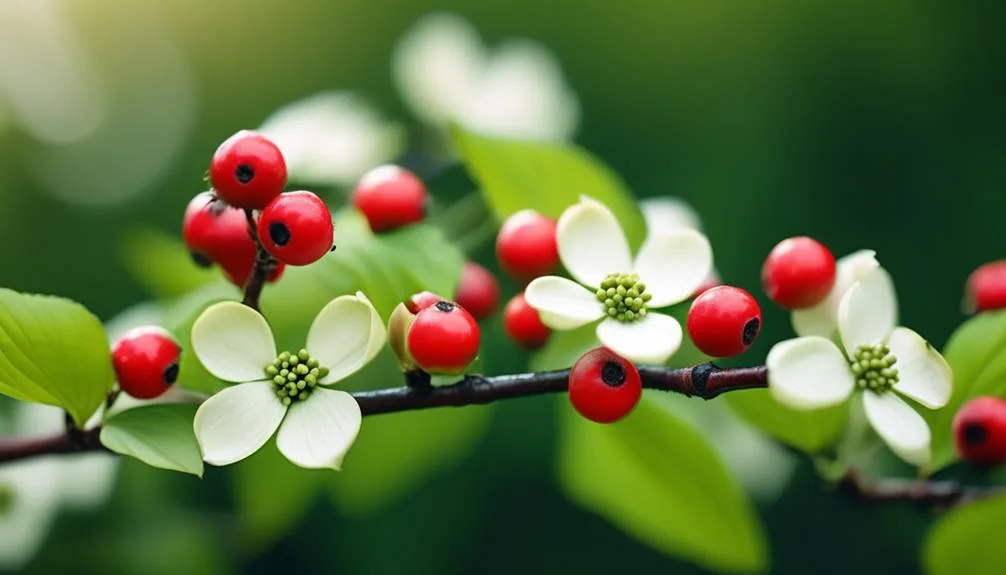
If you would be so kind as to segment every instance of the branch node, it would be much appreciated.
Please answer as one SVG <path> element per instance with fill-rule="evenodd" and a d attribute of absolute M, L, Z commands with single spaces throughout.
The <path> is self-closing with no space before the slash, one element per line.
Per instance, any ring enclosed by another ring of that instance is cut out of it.
<path fill-rule="evenodd" d="M 711 362 L 707 362 L 695 366 L 688 371 L 691 390 L 693 394 L 707 400 L 715 396 L 717 394 L 710 394 L 707 385 L 709 379 L 712 374 L 723 370 Z"/>

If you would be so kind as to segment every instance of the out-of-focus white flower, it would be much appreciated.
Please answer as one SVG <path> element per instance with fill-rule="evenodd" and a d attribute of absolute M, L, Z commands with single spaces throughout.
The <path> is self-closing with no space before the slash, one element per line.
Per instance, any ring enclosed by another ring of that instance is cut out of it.
<path fill-rule="evenodd" d="M 268 117 L 258 130 L 276 143 L 283 153 L 291 179 L 301 182 L 343 185 L 355 183 L 369 169 L 394 159 L 405 146 L 405 134 L 402 127 L 381 117 L 377 110 L 360 97 L 350 92 L 331 91 L 319 93 L 291 103 L 281 108 Z"/>
<path fill-rule="evenodd" d="M 33 458 L 0 466 L 0 489 L 4 490 L 5 505 L 0 508 L 0 569 L 19 569 L 28 563 L 38 551 L 51 527 L 61 506 L 82 509 L 94 508 L 102 504 L 109 496 L 114 485 L 118 462 L 117 457 L 104 453 L 86 453 Z M 14 436 L 23 437 L 59 432 L 64 428 L 63 411 L 55 407 L 32 403 L 17 402 L 12 415 L 12 428 Z M 89 426 L 97 424 L 97 415 L 89 421 Z"/>
<path fill-rule="evenodd" d="M 441 130 L 449 121 L 457 121 L 469 129 L 492 135 L 526 139 L 563 140 L 573 136 L 579 121 L 579 105 L 577 97 L 566 84 L 559 62 L 547 48 L 530 40 L 508 40 L 492 53 L 487 50 L 475 28 L 461 17 L 451 14 L 433 14 L 421 18 L 403 35 L 395 49 L 392 60 L 393 76 L 404 101 L 422 121 Z"/>

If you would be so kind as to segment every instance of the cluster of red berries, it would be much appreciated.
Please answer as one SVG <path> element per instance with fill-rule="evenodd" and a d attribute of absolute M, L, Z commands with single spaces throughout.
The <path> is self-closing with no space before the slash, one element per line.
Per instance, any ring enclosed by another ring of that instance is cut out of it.
<path fill-rule="evenodd" d="M 112 362 L 120 389 L 129 395 L 139 399 L 150 399 L 158 397 L 178 380 L 181 348 L 166 330 L 153 326 L 145 326 L 132 329 L 119 338 L 112 347 Z"/>
<path fill-rule="evenodd" d="M 985 465 L 994 465 L 1006 463 L 1006 401 L 1000 398 L 991 396 L 982 396 L 966 402 L 956 414 L 952 425 L 957 452 L 963 460 Z"/>
<path fill-rule="evenodd" d="M 183 237 L 194 259 L 202 265 L 218 264 L 232 283 L 242 286 L 247 282 L 255 265 L 258 250 L 250 231 L 254 231 L 262 246 L 276 261 L 268 276 L 268 281 L 276 281 L 282 274 L 285 265 L 303 266 L 315 262 L 332 249 L 334 234 L 331 215 L 325 203 L 315 194 L 305 191 L 284 192 L 287 180 L 286 163 L 280 150 L 272 141 L 260 134 L 245 130 L 235 134 L 220 145 L 214 154 L 210 164 L 209 175 L 212 190 L 198 194 L 189 204 L 183 220 Z M 259 212 L 257 221 L 253 212 Z"/>

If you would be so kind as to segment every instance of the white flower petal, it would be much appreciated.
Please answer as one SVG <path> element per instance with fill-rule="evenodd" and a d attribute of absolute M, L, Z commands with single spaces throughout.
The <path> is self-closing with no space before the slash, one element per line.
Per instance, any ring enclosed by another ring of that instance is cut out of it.
<path fill-rule="evenodd" d="M 839 306 L 838 322 L 841 339 L 846 350 L 851 355 L 860 345 L 884 343 L 897 325 L 898 307 L 892 279 L 885 269 L 878 267 L 853 285 L 845 295 Z"/>
<path fill-rule="evenodd" d="M 347 377 L 364 366 L 380 351 L 386 340 L 386 333 L 382 319 L 364 294 L 357 292 L 357 294 L 337 297 L 324 307 L 316 317 L 309 331 L 307 339 L 307 350 L 324 367 L 330 370 L 327 376 L 318 381 L 323 384 L 331 384 Z"/>
<path fill-rule="evenodd" d="M 766 359 L 770 392 L 779 403 L 797 409 L 816 409 L 836 405 L 847 399 L 854 389 L 854 379 L 847 362 L 840 349 L 829 340 L 815 336 L 786 340 L 774 345 Z"/>
<path fill-rule="evenodd" d="M 819 304 L 810 308 L 794 311 L 791 316 L 792 324 L 796 333 L 801 336 L 809 336 L 814 335 L 830 338 L 838 328 L 838 310 L 840 302 L 848 289 L 870 272 L 879 267 L 873 250 L 860 250 L 839 259 L 836 263 L 836 280 L 827 298 Z"/>
<path fill-rule="evenodd" d="M 667 315 L 656 313 L 648 313 L 644 319 L 629 323 L 625 323 L 609 318 L 601 322 L 597 327 L 596 334 L 601 343 L 619 355 L 635 363 L 659 365 L 665 363 L 679 348 L 682 341 L 682 328 L 676 319 Z"/>
<path fill-rule="evenodd" d="M 35 556 L 45 539 L 56 517 L 60 501 L 59 488 L 61 484 L 59 462 L 56 458 L 49 457 L 8 464 L 0 467 L 0 483 L 10 489 L 12 497 L 9 505 L 0 514 L 0 569 L 13 571 L 21 569 Z"/>
<path fill-rule="evenodd" d="M 306 400 L 293 402 L 277 436 L 277 447 L 289 461 L 301 467 L 310 469 L 329 468 L 340 471 L 343 459 L 357 437 L 362 421 L 361 409 L 355 399 L 344 391 L 316 388 Z"/>
<path fill-rule="evenodd" d="M 638 203 L 646 222 L 648 237 L 684 228 L 701 231 L 701 223 L 698 213 L 685 201 L 676 197 L 663 196 L 643 199 Z"/>
<path fill-rule="evenodd" d="M 895 366 L 899 373 L 899 382 L 893 389 L 911 398 L 931 409 L 938 409 L 946 405 L 950 398 L 952 391 L 953 374 L 949 365 L 940 353 L 914 331 L 903 327 L 898 327 L 892 333 L 888 341 L 892 353 L 898 359 Z"/>
<path fill-rule="evenodd" d="M 930 456 L 930 431 L 924 419 L 904 401 L 892 393 L 879 394 L 867 391 L 863 393 L 863 401 L 866 415 L 872 426 L 894 453 L 906 461 L 918 466 L 928 463 Z"/>
<path fill-rule="evenodd" d="M 583 195 L 579 203 L 566 209 L 559 219 L 557 226 L 557 244 L 561 261 L 574 279 L 587 286 L 596 288 L 607 275 L 614 273 L 625 273 L 629 271 L 632 263 L 629 245 L 619 223 L 612 212 L 604 205 Z"/>
<path fill-rule="evenodd" d="M 687 299 L 706 281 L 712 269 L 712 250 L 707 238 L 700 232 L 689 229 L 678 230 L 649 236 L 643 245 L 636 259 L 633 270 L 647 286 L 646 290 L 654 296 L 648 305 L 654 307 L 664 307 Z"/>
<path fill-rule="evenodd" d="M 114 486 L 118 468 L 119 458 L 107 453 L 88 453 L 90 454 L 70 455 L 64 458 L 60 475 L 62 479 L 61 489 L 64 502 L 69 506 L 80 509 L 93 509 L 105 502 L 111 494 Z"/>
<path fill-rule="evenodd" d="M 589 290 L 570 280 L 556 276 L 545 276 L 534 279 L 525 290 L 524 295 L 528 304 L 539 312 L 539 317 L 546 326 L 558 330 L 571 330 L 604 317 L 603 306 Z"/>
<path fill-rule="evenodd" d="M 226 388 L 206 400 L 198 409 L 194 419 L 194 431 L 201 448 L 204 461 L 214 465 L 227 465 L 246 458 L 262 447 L 278 428 L 287 410 L 276 396 L 274 384 L 270 381 L 246 383 Z"/>
<path fill-rule="evenodd" d="M 191 342 L 193 351 L 206 369 L 217 378 L 231 382 L 244 382 L 264 379 L 264 367 L 276 359 L 277 353 L 272 332 L 264 317 L 249 307 L 236 302 L 220 302 L 206 309 L 194 323 L 191 332 Z"/>

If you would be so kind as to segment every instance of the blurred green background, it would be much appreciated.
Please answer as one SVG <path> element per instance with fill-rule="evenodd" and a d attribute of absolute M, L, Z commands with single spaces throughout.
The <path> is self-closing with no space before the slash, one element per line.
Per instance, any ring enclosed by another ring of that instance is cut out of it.
<path fill-rule="evenodd" d="M 97 73 L 94 89 L 114 127 L 73 142 L 47 141 L 12 121 L 0 80 L 0 285 L 17 290 L 65 295 L 83 303 L 105 320 L 149 296 L 128 272 L 120 256 L 125 235 L 139 226 L 177 235 L 184 206 L 197 191 L 215 146 L 237 129 L 257 127 L 275 108 L 330 88 L 354 90 L 414 134 L 420 131 L 395 90 L 388 64 L 395 42 L 416 19 L 430 11 L 452 11 L 472 21 L 490 46 L 509 37 L 528 37 L 552 48 L 579 99 L 582 119 L 575 140 L 612 166 L 638 196 L 677 195 L 699 210 L 723 280 L 756 291 L 761 260 L 777 241 L 791 235 L 812 234 L 839 255 L 871 247 L 898 283 L 902 319 L 940 347 L 962 318 L 959 307 L 964 279 L 978 264 L 1005 256 L 1002 220 L 1006 210 L 1006 41 L 1006 4 L 999 2 L 845 3 L 682 1 L 435 2 L 424 0 L 279 2 L 224 0 L 38 2 L 37 9 L 0 0 L 0 74 L 31 79 L 34 63 L 14 49 L 20 43 L 69 30 Z M 664 556 L 568 501 L 555 484 L 555 400 L 542 398 L 507 402 L 494 408 L 488 432 L 383 506 L 353 510 L 317 496 L 286 533 L 250 537 L 226 474 L 211 467 L 202 481 L 123 462 L 119 487 L 104 512 L 64 514 L 30 571 L 269 573 L 281 570 L 361 573 L 700 573 L 699 567 Z M 932 514 L 896 504 L 866 507 L 828 492 L 804 457 L 781 497 L 758 505 L 770 539 L 773 573 L 917 572 L 919 545 Z M 505 340 L 497 321 L 485 326 L 487 372 L 525 370 L 527 358 Z M 770 344 L 791 335 L 787 316 L 758 295 L 766 315 L 761 340 L 739 363 L 761 363 Z M 434 190 L 443 206 L 469 189 L 447 184 Z M 287 497 L 283 476 L 265 475 L 280 502 Z M 475 253 L 482 263 L 496 270 L 489 243 Z M 19 8 L 35 12 L 9 28 Z M 403 471 L 391 465 L 371 473 L 393 476 Z M 730 546 L 731 532 L 706 534 Z M 342 196 L 325 189 L 335 207 Z M 39 98 L 59 98 L 42 87 Z"/>

